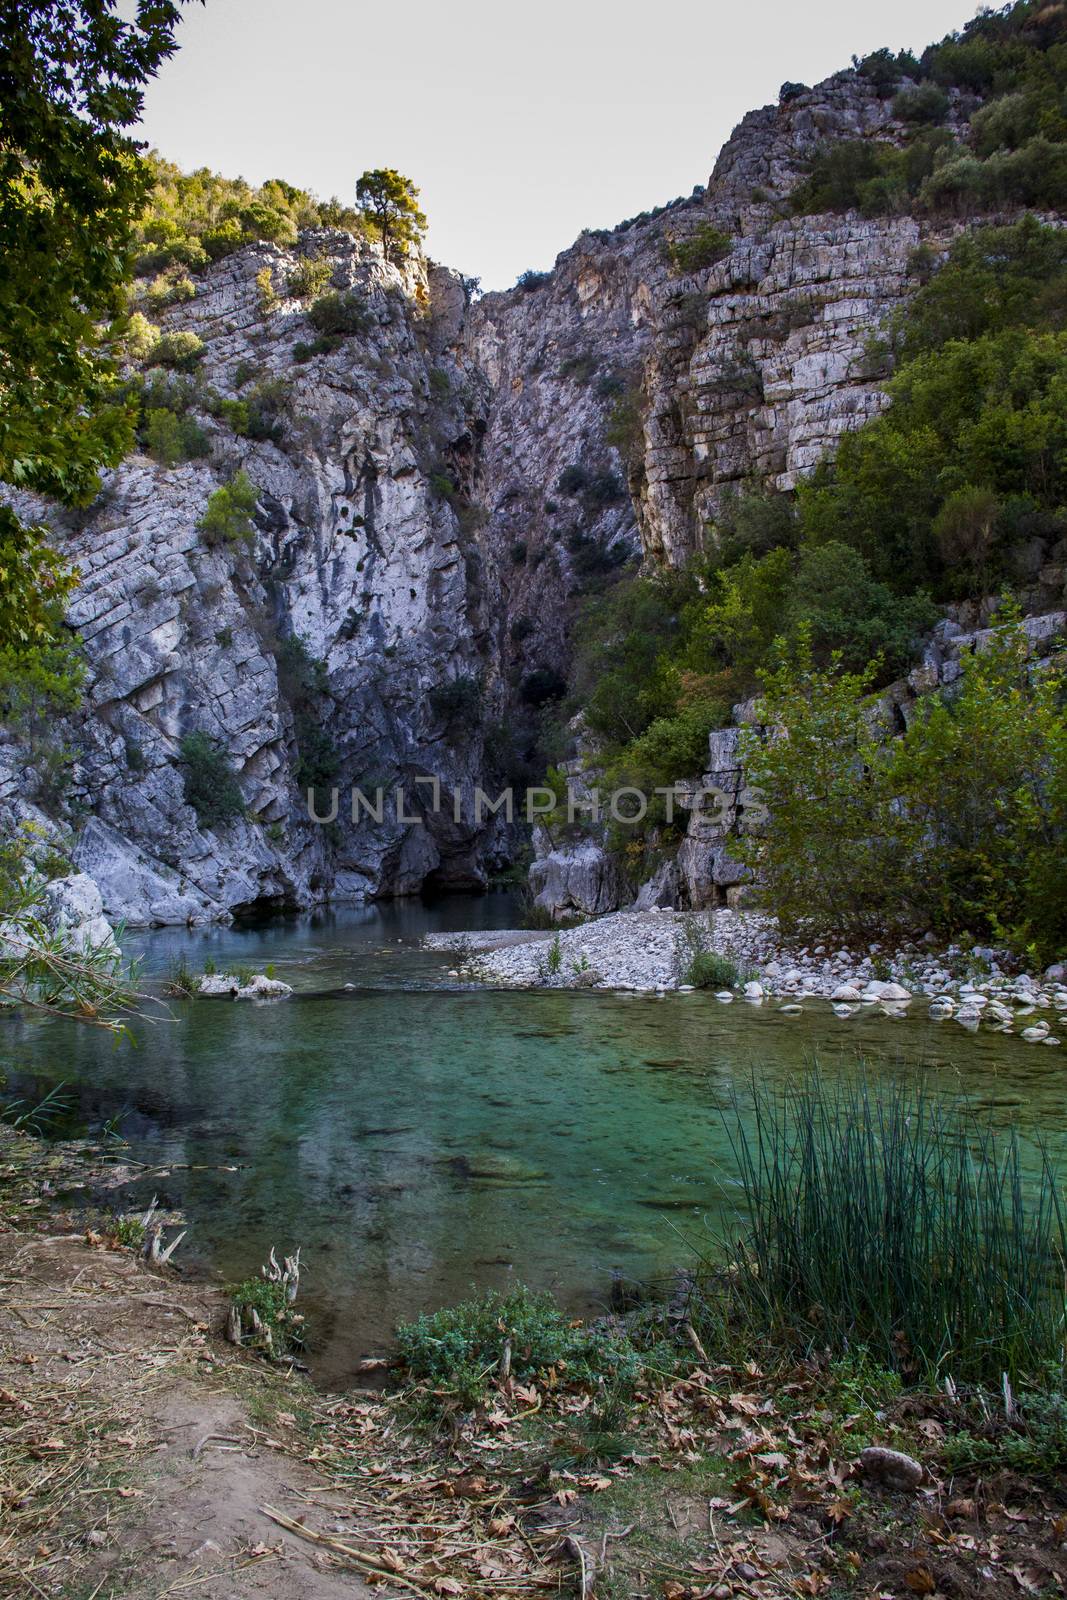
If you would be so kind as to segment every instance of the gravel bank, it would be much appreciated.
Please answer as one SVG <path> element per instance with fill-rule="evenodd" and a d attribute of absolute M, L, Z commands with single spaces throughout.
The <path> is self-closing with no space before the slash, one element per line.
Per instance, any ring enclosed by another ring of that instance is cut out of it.
<path fill-rule="evenodd" d="M 613 913 L 557 934 L 500 929 L 486 934 L 430 935 L 424 942 L 430 948 L 456 951 L 457 971 L 474 980 L 525 987 L 574 987 L 651 992 L 686 990 L 684 978 L 693 933 L 709 948 L 729 956 L 737 965 L 739 982 L 718 994 L 724 1004 L 737 997 L 753 1004 L 771 1004 L 791 1015 L 810 1001 L 828 1001 L 842 1017 L 866 1005 L 892 1016 L 909 1007 L 968 1028 L 1017 1033 L 1028 1043 L 1058 1045 L 1061 1031 L 1067 1036 L 1067 970 L 1056 966 L 1043 974 L 1015 972 L 1005 954 L 989 948 L 934 947 L 925 943 L 894 949 L 873 944 L 862 952 L 820 944 L 790 948 L 780 939 L 774 919 L 756 912 L 727 910 L 695 914 L 659 911 Z"/>

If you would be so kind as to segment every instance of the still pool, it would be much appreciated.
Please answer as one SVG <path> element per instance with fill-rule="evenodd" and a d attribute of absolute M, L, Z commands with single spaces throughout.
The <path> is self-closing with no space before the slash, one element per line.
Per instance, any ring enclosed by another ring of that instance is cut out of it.
<path fill-rule="evenodd" d="M 995 1034 L 972 1036 L 954 1024 L 857 1015 L 844 1021 L 812 1002 L 799 1018 L 698 993 L 661 999 L 576 991 L 476 992 L 447 977 L 451 957 L 417 947 L 425 931 L 514 925 L 516 905 L 501 895 L 328 912 L 254 929 L 167 930 L 126 938 L 150 990 L 182 956 L 193 969 L 272 966 L 297 992 L 289 1001 L 256 1005 L 204 999 L 170 1002 L 170 1016 L 136 1025 L 134 1045 L 51 1020 L 5 1019 L 1 1063 L 6 1077 L 27 1097 L 64 1080 L 79 1126 L 92 1129 L 112 1118 L 139 1162 L 192 1165 L 121 1192 L 130 1206 L 152 1196 L 185 1211 L 190 1231 L 181 1254 L 230 1281 L 253 1273 L 270 1248 L 303 1250 L 302 1302 L 313 1333 L 312 1363 L 322 1379 L 341 1383 L 361 1356 L 383 1344 L 396 1320 L 516 1279 L 553 1289 L 578 1310 L 604 1302 L 614 1272 L 648 1279 L 692 1261 L 731 1215 L 731 1120 L 750 1098 L 753 1080 L 774 1088 L 818 1061 L 825 1076 L 906 1074 L 942 1096 L 964 1096 L 996 1119 L 1055 1141 L 1067 1125 L 1063 1053 Z"/>

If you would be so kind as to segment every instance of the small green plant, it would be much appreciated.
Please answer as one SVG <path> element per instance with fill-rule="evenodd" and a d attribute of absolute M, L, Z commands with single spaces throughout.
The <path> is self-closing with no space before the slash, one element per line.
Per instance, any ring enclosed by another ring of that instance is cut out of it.
<path fill-rule="evenodd" d="M 283 1356 L 294 1350 L 302 1348 L 305 1341 L 303 1315 L 294 1311 L 285 1279 L 273 1279 L 260 1276 L 247 1279 L 231 1288 L 230 1328 L 232 1341 L 272 1358 Z"/>
<path fill-rule="evenodd" d="M 723 990 L 738 986 L 740 976 L 737 964 L 724 954 L 714 951 L 704 951 L 695 955 L 685 969 L 684 982 L 697 988 Z"/>
<path fill-rule="evenodd" d="M 682 274 L 693 273 L 710 267 L 729 254 L 732 247 L 731 237 L 709 221 L 705 221 L 684 238 L 670 238 L 667 243 L 668 258 L 675 271 Z"/>
<path fill-rule="evenodd" d="M 301 299 L 318 297 L 327 288 L 332 274 L 332 265 L 328 260 L 308 258 L 302 260 L 290 271 L 287 281 L 287 291 L 290 296 Z"/>
<path fill-rule="evenodd" d="M 709 930 L 696 916 L 689 916 L 684 919 L 679 935 L 676 939 L 676 955 L 682 983 L 698 988 L 725 989 L 735 987 L 741 979 L 737 964 L 730 958 L 711 947 Z"/>
<path fill-rule="evenodd" d="M 548 1379 L 569 1386 L 595 1386 L 604 1380 L 630 1391 L 640 1372 L 640 1356 L 628 1340 L 614 1333 L 575 1325 L 562 1314 L 551 1295 L 520 1288 L 502 1294 L 492 1293 L 398 1326 L 397 1337 L 401 1355 L 411 1377 L 429 1383 L 434 1389 L 467 1405 L 475 1404 L 505 1367 L 515 1379 L 528 1382 Z"/>
<path fill-rule="evenodd" d="M 207 434 L 190 414 L 181 415 L 166 407 L 153 407 L 144 414 L 143 435 L 148 453 L 162 465 L 172 467 L 184 461 L 204 458 L 210 454 L 210 441 Z"/>
<path fill-rule="evenodd" d="M 432 368 L 429 374 L 429 385 L 431 393 L 436 399 L 443 400 L 449 397 L 451 390 L 451 384 L 448 372 L 441 368 Z"/>
<path fill-rule="evenodd" d="M 204 358 L 205 348 L 202 340 L 194 332 L 177 330 L 161 334 L 149 351 L 151 364 L 185 372 L 192 371 Z"/>
<path fill-rule="evenodd" d="M 265 316 L 270 314 L 275 308 L 277 303 L 277 296 L 274 287 L 272 271 L 269 266 L 264 266 L 256 275 L 256 284 L 260 313 Z"/>
<path fill-rule="evenodd" d="M 548 976 L 556 976 L 560 972 L 562 964 L 562 950 L 559 933 L 557 933 L 549 946 L 546 960 Z"/>
<path fill-rule="evenodd" d="M 308 321 L 322 336 L 342 338 L 369 333 L 373 325 L 373 319 L 364 298 L 357 291 L 335 292 L 324 294 L 314 302 L 307 313 Z"/>
<path fill-rule="evenodd" d="M 251 541 L 254 536 L 253 517 L 259 492 L 242 468 L 229 483 L 219 487 L 210 497 L 204 513 L 197 525 L 205 544 L 212 548 Z"/>
<path fill-rule="evenodd" d="M 1024 1392 L 1014 1398 L 1011 1419 L 1003 1415 L 1004 1393 L 989 1396 L 983 1408 L 984 1416 L 976 1428 L 948 1435 L 941 1448 L 941 1460 L 949 1472 L 971 1471 L 1012 1472 L 1023 1476 L 1044 1479 L 1060 1479 L 1067 1468 L 1067 1399 L 1058 1389 L 1048 1392 L 1038 1389 Z"/>
<path fill-rule="evenodd" d="M 450 727 L 473 724 L 480 720 L 482 687 L 478 679 L 470 675 L 462 675 L 435 685 L 429 691 L 428 700 L 433 713 Z"/>
<path fill-rule="evenodd" d="M 109 1231 L 117 1243 L 128 1248 L 137 1250 L 144 1244 L 146 1230 L 144 1222 L 140 1217 L 122 1216 L 114 1219 Z"/>
<path fill-rule="evenodd" d="M 48 1089 L 40 1100 L 30 1103 L 21 1097 L 0 1103 L 0 1119 L 16 1130 L 24 1131 L 39 1137 L 44 1135 L 48 1129 L 71 1111 L 74 1102 L 71 1095 L 65 1091 L 65 1080 Z"/>
<path fill-rule="evenodd" d="M 187 998 L 198 992 L 199 980 L 189 967 L 186 956 L 182 954 L 177 961 L 172 963 L 164 986 L 166 994 L 178 997 Z"/>
<path fill-rule="evenodd" d="M 205 732 L 198 730 L 185 735 L 179 743 L 179 752 L 184 771 L 185 800 L 193 807 L 200 825 L 213 828 L 228 823 L 244 811 L 244 800 L 234 771 L 224 750 Z"/>

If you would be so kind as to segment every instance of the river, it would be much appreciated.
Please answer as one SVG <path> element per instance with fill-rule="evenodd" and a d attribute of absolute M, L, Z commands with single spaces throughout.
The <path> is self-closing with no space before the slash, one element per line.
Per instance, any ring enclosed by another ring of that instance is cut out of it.
<path fill-rule="evenodd" d="M 71 1100 L 63 1131 L 114 1126 L 129 1143 L 131 1156 L 167 1172 L 123 1193 L 184 1209 L 190 1230 L 179 1256 L 231 1282 L 253 1273 L 270 1248 L 303 1251 L 301 1301 L 310 1321 L 312 1365 L 323 1381 L 344 1382 L 362 1356 L 385 1345 L 396 1320 L 516 1279 L 555 1290 L 578 1311 L 605 1303 L 614 1273 L 648 1280 L 694 1260 L 729 1222 L 733 1168 L 728 1128 L 757 1080 L 773 1088 L 818 1062 L 825 1075 L 908 1075 L 943 1095 L 964 1095 L 998 1121 L 1055 1139 L 1067 1125 L 1061 1052 L 925 1019 L 925 1012 L 899 1022 L 861 1012 L 844 1021 L 812 1001 L 798 1018 L 700 993 L 653 997 L 577 991 L 497 992 L 473 990 L 448 977 L 451 956 L 418 948 L 424 932 L 515 925 L 517 905 L 504 894 L 323 912 L 255 928 L 170 929 L 125 937 L 124 949 L 141 960 L 145 988 L 156 990 L 175 961 L 272 970 L 297 990 L 290 1000 L 262 1005 L 203 999 L 170 1001 L 170 1015 L 135 1024 L 133 1044 L 53 1020 L 6 1018 L 3 1063 L 12 1088 L 31 1097 L 62 1081 Z"/>

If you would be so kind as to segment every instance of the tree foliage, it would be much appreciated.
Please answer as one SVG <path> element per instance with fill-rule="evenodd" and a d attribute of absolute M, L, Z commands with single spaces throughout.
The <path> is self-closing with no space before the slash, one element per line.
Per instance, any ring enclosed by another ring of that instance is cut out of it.
<path fill-rule="evenodd" d="M 300 229 L 332 226 L 359 235 L 366 230 L 361 213 L 335 199 L 324 201 L 278 177 L 256 187 L 241 179 L 228 179 L 203 167 L 187 174 L 154 152 L 147 158 L 152 178 L 150 197 L 137 226 L 136 272 L 141 278 L 163 273 L 168 282 L 179 282 L 185 271 L 195 271 L 259 239 L 285 246 L 295 243 Z"/>
<path fill-rule="evenodd" d="M 130 235 L 149 193 L 151 174 L 125 130 L 138 119 L 145 84 L 173 50 L 180 5 L 161 0 L 138 0 L 133 21 L 120 20 L 114 0 L 50 0 L 47 4 L 11 0 L 4 7 L 0 41 L 0 362 L 0 480 L 82 506 L 98 492 L 98 468 L 119 462 L 132 441 L 132 418 L 121 401 L 114 357 L 116 326 L 124 311 Z M 55 656 L 65 598 L 74 580 L 46 543 L 45 529 L 23 526 L 9 508 L 0 510 L 0 648 L 9 663 L 31 668 L 42 651 Z"/>
<path fill-rule="evenodd" d="M 418 203 L 419 191 L 411 180 L 393 169 L 375 169 L 363 173 L 356 186 L 357 202 L 364 216 L 372 220 L 379 233 L 388 259 L 404 260 L 410 248 L 417 248 L 427 225 L 427 220 Z"/>
<path fill-rule="evenodd" d="M 1067 15 L 1060 6 L 1041 0 L 1022 0 L 999 10 L 982 10 L 966 27 L 925 50 L 921 58 L 879 50 L 856 65 L 881 96 L 895 93 L 892 111 L 908 130 L 901 146 L 885 140 L 857 139 L 830 142 L 815 154 L 809 174 L 793 194 L 794 209 L 804 212 L 861 210 L 866 216 L 912 210 L 969 215 L 1014 204 L 1056 209 L 1067 201 Z M 963 124 L 959 133 L 939 125 L 954 108 Z M 948 91 L 959 92 L 954 105 Z"/>
<path fill-rule="evenodd" d="M 253 516 L 256 509 L 258 490 L 242 468 L 229 483 L 221 486 L 211 494 L 204 513 L 197 526 L 205 543 L 211 547 L 231 545 L 251 541 L 254 536 Z"/>
<path fill-rule="evenodd" d="M 759 873 L 767 903 L 786 927 L 862 937 L 887 931 L 1003 938 L 1044 958 L 1061 951 L 1067 938 L 1067 676 L 1062 665 L 1035 666 L 1022 627 L 1009 619 L 963 661 L 959 686 L 924 699 L 904 735 L 893 740 L 885 710 L 870 695 L 872 672 L 850 673 L 837 661 L 817 666 L 806 634 L 768 670 L 762 714 L 770 735 L 744 734 L 743 755 L 750 782 L 762 791 L 771 819 L 765 833 L 741 842 L 742 853 Z"/>

